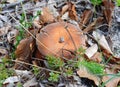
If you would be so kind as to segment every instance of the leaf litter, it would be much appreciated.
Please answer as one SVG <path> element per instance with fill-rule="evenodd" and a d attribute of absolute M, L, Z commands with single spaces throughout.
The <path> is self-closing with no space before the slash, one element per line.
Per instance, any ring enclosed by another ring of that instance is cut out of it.
<path fill-rule="evenodd" d="M 119 86 L 120 78 L 119 74 L 120 66 L 119 68 L 120 62 L 120 56 L 119 45 L 120 47 L 119 38 L 119 7 L 115 5 L 116 1 L 102 0 L 91 0 L 85 1 L 73 0 L 69 1 L 63 0 L 58 1 L 52 0 L 48 0 L 48 2 L 45 0 L 35 0 L 31 1 L 21 0 L 21 3 L 17 0 L 8 0 L 5 2 L 1 1 L 3 6 L 0 12 L 0 42 L 1 68 L 3 64 L 8 67 L 5 68 L 11 68 L 15 71 L 19 70 L 19 73 L 22 73 L 23 75 L 18 74 L 18 72 L 13 76 L 4 78 L 3 82 L 8 81 L 7 84 L 2 84 L 7 87 L 10 86 L 16 86 L 19 84 L 13 84 L 16 80 L 18 81 L 14 83 L 19 83 L 25 87 L 31 86 L 52 87 L 74 87 L 72 86 L 81 87 L 93 87 L 88 84 L 92 81 L 94 82 L 90 84 L 96 87 L 98 86 L 115 87 Z M 52 59 L 47 61 L 46 56 L 54 56 L 54 58 L 61 58 L 56 61 L 64 63 L 62 66 L 58 66 L 57 69 L 52 68 L 52 69 L 48 67 L 49 63 L 48 62 L 55 63 Z M 12 61 L 12 65 L 4 64 L 3 59 L 8 59 Z M 57 83 L 48 80 L 48 78 L 56 79 L 56 75 L 60 76 Z M 7 80 L 11 78 L 14 79 L 12 83 Z M 84 77 L 87 83 L 81 83 Z M 50 78 L 50 72 L 53 72 L 53 76 Z M 4 5 L 8 6 L 5 9 Z M 17 13 L 15 9 L 15 8 L 17 8 Z M 108 36 L 111 39 L 107 39 Z M 111 44 L 109 41 L 107 40 L 111 40 Z M 18 45 L 15 45 L 17 41 Z M 20 80 L 15 78 L 20 78 Z M 27 7 L 30 6 L 30 8 Z"/>

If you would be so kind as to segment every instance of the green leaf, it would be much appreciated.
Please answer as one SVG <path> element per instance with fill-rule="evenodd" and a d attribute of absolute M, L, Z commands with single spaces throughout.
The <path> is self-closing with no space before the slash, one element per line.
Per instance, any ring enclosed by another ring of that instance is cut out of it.
<path fill-rule="evenodd" d="M 117 6 L 120 6 L 120 0 L 116 0 Z"/>
<path fill-rule="evenodd" d="M 102 0 L 90 0 L 93 5 L 100 5 L 102 2 Z"/>

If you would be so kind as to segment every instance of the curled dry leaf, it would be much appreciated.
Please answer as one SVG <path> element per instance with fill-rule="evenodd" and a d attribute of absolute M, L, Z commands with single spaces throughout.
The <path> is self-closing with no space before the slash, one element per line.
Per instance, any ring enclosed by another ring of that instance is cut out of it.
<path fill-rule="evenodd" d="M 112 54 L 113 54 L 110 48 L 106 39 L 104 35 L 100 35 L 99 33 L 94 31 L 93 34 L 93 36 L 98 43 L 102 48 L 102 49 L 106 50 L 107 53 Z"/>
<path fill-rule="evenodd" d="M 43 24 L 46 23 L 50 23 L 54 22 L 55 18 L 54 20 L 54 17 L 49 9 L 50 8 L 44 7 L 42 10 L 42 12 L 40 16 L 40 20 Z"/>
<path fill-rule="evenodd" d="M 15 53 L 18 59 L 20 57 L 26 57 L 24 58 L 29 57 L 30 51 L 31 51 L 30 46 L 30 44 L 33 40 L 33 38 L 29 37 L 31 38 L 26 38 L 20 41 L 20 44 L 18 45 L 16 50 Z"/>
<path fill-rule="evenodd" d="M 8 25 L 8 26 L 0 28 L 0 36 L 3 35 L 7 34 L 11 27 L 11 26 Z"/>
<path fill-rule="evenodd" d="M 68 20 L 69 16 L 67 15 L 70 13 L 67 12 L 63 15 L 62 15 L 61 19 L 64 20 Z"/>
<path fill-rule="evenodd" d="M 86 50 L 85 54 L 89 59 L 98 51 L 98 47 L 97 44 L 95 44 L 93 45 L 87 49 Z"/>
<path fill-rule="evenodd" d="M 96 29 L 95 28 L 95 27 L 101 25 L 103 21 L 103 17 L 98 17 L 95 21 L 94 19 L 94 23 L 93 21 L 90 25 L 87 26 L 89 27 L 87 27 L 82 31 L 86 33 L 91 31 Z"/>
<path fill-rule="evenodd" d="M 8 51 L 4 48 L 0 48 L 0 56 L 8 55 Z"/>
<path fill-rule="evenodd" d="M 84 67 L 80 67 L 78 71 L 77 70 L 77 74 L 81 77 L 87 78 L 94 81 L 96 85 L 99 85 L 100 79 L 100 78 L 88 72 L 86 68 Z"/>
<path fill-rule="evenodd" d="M 107 75 L 107 76 L 103 76 L 102 80 L 104 83 L 106 83 L 105 85 L 106 87 L 118 87 L 118 84 L 120 82 L 120 77 L 119 76 L 114 76 L 114 75 Z M 112 70 L 109 69 L 108 68 L 106 69 L 106 74 L 117 74 Z M 107 82 L 108 81 L 108 82 Z M 107 82 L 107 83 L 106 82 Z"/>
<path fill-rule="evenodd" d="M 72 20 L 76 20 L 77 21 L 78 20 L 77 13 L 75 8 L 75 4 L 74 4 L 70 2 L 68 2 L 68 8 L 69 16 Z"/>
<path fill-rule="evenodd" d="M 18 0 L 7 0 L 7 2 L 12 3 L 16 2 Z"/>
<path fill-rule="evenodd" d="M 13 29 L 15 30 L 10 31 L 7 35 L 8 42 L 10 43 L 15 40 L 15 38 L 18 34 L 18 30 L 17 30 Z"/>
<path fill-rule="evenodd" d="M 57 23 L 53 23 L 46 26 L 42 29 L 41 29 L 40 33 L 36 35 L 36 36 L 39 41 L 36 41 L 38 48 L 38 49 L 42 55 L 46 56 L 47 55 L 55 55 L 61 57 L 63 56 L 69 58 L 73 57 L 71 56 L 73 52 L 77 50 L 80 46 L 85 46 L 85 38 L 82 32 L 79 28 L 72 24 L 65 22 L 55 22 Z"/>
<path fill-rule="evenodd" d="M 107 52 L 105 51 L 107 50 L 103 50 L 103 54 L 107 57 L 105 58 L 108 58 L 108 61 L 110 58 L 111 63 L 116 63 L 120 64 L 120 57 L 115 57 L 114 55 Z"/>
<path fill-rule="evenodd" d="M 69 4 L 67 4 L 63 6 L 61 12 L 60 11 L 60 16 L 61 16 L 68 11 L 69 6 L 67 5 Z"/>
<path fill-rule="evenodd" d="M 84 25 L 86 25 L 89 21 L 92 16 L 93 13 L 92 10 L 85 10 L 82 14 L 80 22 L 80 24 L 79 24 L 81 29 L 85 28 L 84 27 Z"/>
<path fill-rule="evenodd" d="M 111 0 L 103 0 L 104 9 L 103 10 L 105 17 L 109 26 L 111 26 L 112 18 L 112 13 L 114 9 L 114 5 Z"/>
<path fill-rule="evenodd" d="M 112 51 L 111 50 L 110 46 L 109 46 L 107 41 L 104 35 L 103 35 L 99 33 L 94 31 L 93 34 L 94 39 L 97 41 L 101 48 L 103 53 L 106 57 L 106 58 L 110 58 L 110 61 L 116 63 L 120 63 L 120 58 L 118 57 L 116 57 L 114 56 Z"/>
<path fill-rule="evenodd" d="M 60 15 L 57 10 L 55 6 L 57 6 L 56 0 L 48 0 L 47 4 L 50 4 L 46 6 L 50 9 L 50 10 L 52 13 L 54 17 L 56 17 Z"/>
<path fill-rule="evenodd" d="M 102 58 L 101 53 L 97 52 L 89 59 L 91 60 L 99 63 L 102 62 Z"/>
<path fill-rule="evenodd" d="M 31 37 L 28 38 L 24 39 L 20 41 L 20 43 L 17 47 L 17 48 L 15 52 L 17 58 L 16 61 L 21 61 L 29 63 L 31 62 L 31 56 L 32 50 L 31 49 L 33 48 L 30 48 L 34 46 L 30 46 L 33 41 L 33 38 Z M 24 69 L 23 67 L 20 67 L 21 64 L 16 62 L 15 66 L 13 67 L 17 69 L 19 67 L 19 68 L 23 68 Z M 25 67 L 27 66 L 23 64 L 24 67 Z"/>
<path fill-rule="evenodd" d="M 38 17 L 34 19 L 33 24 L 35 27 L 40 28 L 43 26 L 40 24 L 39 17 Z"/>

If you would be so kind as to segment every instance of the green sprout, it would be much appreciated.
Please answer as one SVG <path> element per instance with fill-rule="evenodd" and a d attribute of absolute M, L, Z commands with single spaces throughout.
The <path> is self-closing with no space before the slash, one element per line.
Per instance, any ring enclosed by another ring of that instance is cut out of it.
<path fill-rule="evenodd" d="M 90 0 L 92 4 L 96 6 L 96 5 L 100 5 L 102 2 L 102 0 Z"/>
<path fill-rule="evenodd" d="M 59 76 L 61 76 L 57 73 L 51 72 L 49 73 L 50 77 L 49 76 L 48 80 L 54 82 L 58 82 Z"/>
<path fill-rule="evenodd" d="M 103 66 L 100 65 L 100 64 L 93 62 L 89 62 L 84 60 L 79 62 L 78 63 L 78 67 L 84 66 L 82 67 L 84 67 L 91 73 L 96 75 L 100 75 L 103 74 L 104 70 Z"/>
<path fill-rule="evenodd" d="M 48 56 L 46 57 L 49 67 L 52 69 L 61 69 L 59 68 L 64 66 L 64 61 L 60 58 L 52 56 Z"/>

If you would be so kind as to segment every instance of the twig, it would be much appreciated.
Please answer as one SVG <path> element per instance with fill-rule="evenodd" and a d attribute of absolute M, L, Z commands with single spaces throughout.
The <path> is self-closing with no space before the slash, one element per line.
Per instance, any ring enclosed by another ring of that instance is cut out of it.
<path fill-rule="evenodd" d="M 45 68 L 38 66 L 28 63 L 22 61 L 16 60 L 11 60 L 14 62 L 23 64 L 28 65 L 30 66 L 39 68 L 43 70 L 50 71 L 56 73 L 61 74 L 63 73 L 58 71 L 47 69 L 49 68 Z"/>
<path fill-rule="evenodd" d="M 11 7 L 13 7 L 21 3 L 22 2 L 26 2 L 28 0 L 19 0 L 19 1 L 9 4 L 5 4 L 3 7 L 2 5 L 2 9 L 7 9 Z"/>
<path fill-rule="evenodd" d="M 46 3 L 42 3 L 44 4 L 37 6 L 26 9 L 24 10 L 26 11 L 30 11 L 28 10 L 33 11 L 34 11 L 35 8 L 43 7 L 47 4 Z M 15 3 L 10 5 L 8 4 L 9 5 L 5 5 L 1 8 L 3 9 L 6 8 L 11 8 L 9 7 L 14 6 L 20 4 L 22 2 L 17 2 Z M 0 13 L 5 14 L 3 13 L 15 12 L 15 9 L 10 9 L 12 10 L 5 10 L 0 12 Z M 64 2 L 68 0 L 63 0 L 59 1 L 60 0 L 53 2 L 46 5 L 50 5 L 55 3 L 64 1 Z M 18 13 L 22 13 L 23 11 L 22 12 L 20 7 L 19 9 L 21 11 L 18 11 Z M 23 2 L 26 2 L 28 0 L 23 0 Z"/>

